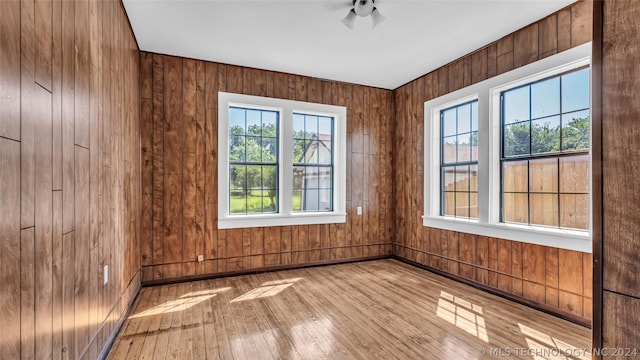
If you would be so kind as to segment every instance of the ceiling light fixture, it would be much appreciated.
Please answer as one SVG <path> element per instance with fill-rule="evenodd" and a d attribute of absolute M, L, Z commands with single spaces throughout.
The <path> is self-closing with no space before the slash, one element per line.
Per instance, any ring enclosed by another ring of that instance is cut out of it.
<path fill-rule="evenodd" d="M 341 21 L 343 24 L 353 30 L 357 16 L 364 17 L 371 16 L 373 25 L 374 28 L 379 24 L 386 19 L 375 6 L 375 0 L 353 0 L 351 6 L 352 7 L 348 13 Z"/>

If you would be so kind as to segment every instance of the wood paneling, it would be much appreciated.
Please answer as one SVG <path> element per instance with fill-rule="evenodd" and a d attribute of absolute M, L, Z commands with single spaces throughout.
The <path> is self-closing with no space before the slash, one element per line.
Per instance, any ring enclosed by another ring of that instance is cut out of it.
<path fill-rule="evenodd" d="M 392 237 L 392 163 L 393 93 L 387 90 L 334 82 L 294 75 L 142 52 L 140 56 L 140 95 L 142 131 L 142 230 L 147 236 L 141 237 L 142 273 L 143 281 L 167 279 L 293 264 L 321 263 L 330 260 L 375 256 L 390 254 Z M 347 195 L 348 224 L 312 225 L 217 230 L 217 106 L 217 91 L 226 91 L 348 106 Z M 363 206 L 363 216 L 356 215 L 357 206 Z M 203 263 L 197 263 L 197 255 L 204 255 Z"/>
<path fill-rule="evenodd" d="M 423 106 L 424 102 L 485 79 L 533 62 L 539 59 L 587 42 L 591 40 L 591 1 L 584 0 L 525 27 L 401 87 L 394 91 L 395 105 L 394 165 L 395 225 L 394 255 L 422 264 L 544 306 L 588 322 L 591 315 L 590 307 L 592 295 L 585 285 L 591 283 L 592 274 L 585 262 L 591 261 L 588 254 L 500 239 L 496 239 L 450 231 L 426 228 L 421 232 L 423 208 L 422 179 L 427 175 L 421 165 L 423 161 L 422 149 L 415 144 L 423 144 Z M 636 134 L 630 130 L 634 117 L 630 116 L 623 125 L 617 127 L 617 134 L 624 131 L 628 144 Z M 628 107 L 619 106 L 616 111 L 627 111 Z M 627 195 L 628 202 L 640 203 Z M 625 189 L 632 189 L 632 185 L 626 184 Z M 634 232 L 628 228 L 627 237 Z M 617 157 L 622 168 L 622 157 Z"/>
<path fill-rule="evenodd" d="M 0 78 L 0 200 L 2 215 L 0 219 L 0 286 L 2 293 L 0 320 L 4 325 L 0 353 L 6 358 L 96 358 L 108 341 L 140 286 L 138 256 L 141 193 L 140 188 L 138 73 L 138 50 L 121 3 L 117 1 L 35 1 L 0 1 Z M 102 265 L 109 265 L 109 283 L 102 285 Z"/>
<path fill-rule="evenodd" d="M 640 50 L 638 43 L 640 36 L 640 25 L 636 19 L 640 14 L 640 4 L 632 1 L 606 1 L 595 3 L 594 12 L 598 17 L 592 21 L 599 26 L 594 28 L 594 80 L 602 85 L 594 90 L 594 98 L 601 107 L 597 108 L 593 118 L 596 123 L 594 137 L 601 141 L 594 174 L 601 175 L 592 182 L 597 190 L 602 190 L 602 198 L 594 198 L 594 209 L 602 209 L 602 216 L 594 219 L 594 240 L 595 281 L 593 289 L 585 286 L 584 292 L 594 291 L 594 343 L 605 348 L 636 348 L 640 334 L 639 306 L 640 302 L 640 264 L 638 260 L 640 211 L 639 205 L 640 193 L 637 184 L 640 169 L 629 160 L 637 157 L 640 134 L 638 123 L 640 108 L 638 101 L 640 78 L 638 73 Z M 589 10 L 582 7 L 572 12 L 572 32 L 588 25 L 588 20 L 584 19 L 574 26 L 573 15 L 579 15 Z M 624 354 L 620 354 L 616 357 L 611 353 L 602 358 L 623 358 Z"/>

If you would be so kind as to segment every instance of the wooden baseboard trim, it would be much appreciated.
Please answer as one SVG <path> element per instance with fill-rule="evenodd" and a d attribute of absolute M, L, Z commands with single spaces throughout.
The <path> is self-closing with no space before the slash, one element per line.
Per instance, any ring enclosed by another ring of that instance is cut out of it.
<path fill-rule="evenodd" d="M 142 287 L 172 284 L 193 281 L 213 279 L 238 276 L 270 272 L 282 271 L 323 266 L 335 265 L 340 264 L 378 260 L 387 259 L 391 258 L 391 255 L 381 255 L 377 256 L 344 259 L 330 260 L 309 263 L 301 264 L 295 264 L 272 266 L 255 269 L 251 269 L 232 271 L 223 272 L 212 274 L 206 274 L 166 279 L 162 279 L 143 281 Z"/>
<path fill-rule="evenodd" d="M 396 255 L 391 255 L 391 258 L 407 264 L 456 281 L 460 282 L 478 289 L 518 303 L 546 313 L 591 329 L 591 320 L 544 304 L 539 303 L 529 299 L 502 291 L 468 279 L 436 269 L 430 267 L 401 257 Z"/>
<path fill-rule="evenodd" d="M 132 308 L 140 293 L 141 288 L 142 288 L 141 284 L 138 284 L 134 294 L 129 301 L 124 311 L 120 315 L 120 317 L 114 329 L 109 336 L 106 341 L 103 345 L 102 349 L 98 355 L 98 359 L 105 360 L 110 352 L 115 341 L 117 337 L 120 333 L 125 322 L 131 312 Z M 140 272 L 139 270 L 136 276 L 140 276 Z M 99 328 L 96 335 L 100 330 Z M 101 325 L 104 326 L 104 323 Z M 131 281 L 130 284 L 131 287 Z"/>

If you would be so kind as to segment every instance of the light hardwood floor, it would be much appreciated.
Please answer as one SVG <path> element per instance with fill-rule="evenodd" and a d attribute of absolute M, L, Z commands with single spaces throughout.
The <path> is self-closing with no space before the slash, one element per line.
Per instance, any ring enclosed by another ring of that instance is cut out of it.
<path fill-rule="evenodd" d="M 581 349 L 590 347 L 590 330 L 580 326 L 394 260 L 381 260 L 277 272 L 143 288 L 109 355 L 110 359 L 392 359 L 436 359 L 531 358 L 590 359 Z"/>

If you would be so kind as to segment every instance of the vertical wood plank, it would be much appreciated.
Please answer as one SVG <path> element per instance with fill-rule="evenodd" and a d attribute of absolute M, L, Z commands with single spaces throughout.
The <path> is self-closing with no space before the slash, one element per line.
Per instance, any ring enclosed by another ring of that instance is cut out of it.
<path fill-rule="evenodd" d="M 52 187 L 52 158 L 51 154 L 52 138 L 52 105 L 50 92 L 41 87 L 36 87 L 35 108 L 35 167 L 36 171 L 35 178 L 35 236 L 34 240 L 35 252 L 34 256 L 35 270 L 35 300 L 36 358 L 52 358 L 52 251 L 53 210 Z"/>
<path fill-rule="evenodd" d="M 34 26 L 36 39 L 35 40 L 35 47 L 36 51 L 35 58 L 35 82 L 50 92 L 52 91 L 52 49 L 53 21 L 52 17 L 53 11 L 53 0 L 37 0 L 35 3 L 35 22 Z"/>
<path fill-rule="evenodd" d="M 0 190 L 0 204 L 2 204 L 3 214 L 0 218 L 0 274 L 0 286 L 3 292 L 3 304 L 0 308 L 0 321 L 3 325 L 3 331 L 4 341 L 0 342 L 0 352 L 9 358 L 20 358 L 20 321 L 21 315 L 20 311 L 21 305 L 20 295 L 21 291 L 20 276 L 20 247 L 21 243 L 20 222 L 20 143 L 0 137 Z"/>
<path fill-rule="evenodd" d="M 35 275 L 35 261 L 34 256 L 35 250 L 34 243 L 35 231 L 34 226 L 21 231 L 20 258 L 20 272 L 19 276 L 20 282 L 20 354 L 21 358 L 35 358 L 35 285 L 34 281 Z"/>
<path fill-rule="evenodd" d="M 0 77 L 2 80 L 0 83 L 0 137 L 3 137 L 20 141 L 20 95 L 21 51 L 20 46 L 21 42 L 20 5 L 20 0 L 0 1 Z"/>

